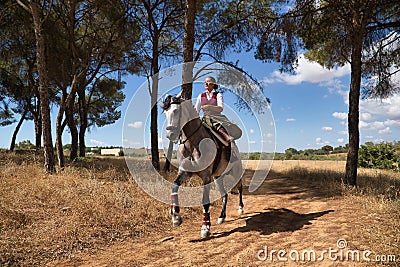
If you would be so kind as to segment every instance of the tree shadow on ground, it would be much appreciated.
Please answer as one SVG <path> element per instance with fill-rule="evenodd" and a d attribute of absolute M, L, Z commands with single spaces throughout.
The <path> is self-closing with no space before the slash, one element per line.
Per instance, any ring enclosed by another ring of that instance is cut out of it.
<path fill-rule="evenodd" d="M 329 210 L 318 212 L 303 214 L 297 213 L 291 210 L 284 208 L 274 209 L 268 208 L 270 209 L 264 209 L 264 211 L 253 215 L 249 215 L 246 219 L 246 225 L 231 230 L 227 232 L 218 233 L 214 233 L 210 238 L 206 239 L 199 239 L 189 241 L 191 242 L 199 242 L 219 238 L 226 237 L 234 233 L 254 232 L 258 232 L 262 235 L 270 235 L 274 233 L 285 232 L 293 232 L 301 229 L 303 226 L 312 224 L 312 221 L 324 215 L 334 211 L 335 210 Z"/>
<path fill-rule="evenodd" d="M 292 195 L 290 199 L 306 199 L 310 198 L 317 199 L 328 198 L 340 195 L 343 193 L 338 189 L 340 184 L 334 178 L 338 175 L 333 173 L 325 173 L 323 178 L 319 172 L 318 174 L 312 173 L 303 174 L 291 173 L 283 173 L 275 172 L 271 170 L 268 175 L 255 192 L 249 192 L 248 187 L 255 171 L 250 170 L 246 170 L 243 177 L 244 185 L 244 195 Z"/>
<path fill-rule="evenodd" d="M 271 170 L 259 188 L 253 192 L 249 192 L 248 187 L 255 171 L 250 170 L 246 170 L 243 176 L 244 188 L 244 194 L 249 195 L 291 195 L 291 199 L 324 199 L 343 195 L 349 192 L 356 193 L 361 193 L 376 196 L 384 195 L 386 199 L 392 200 L 396 200 L 400 199 L 400 181 L 398 173 L 394 172 L 378 170 L 371 170 L 361 169 L 357 177 L 357 187 L 355 188 L 344 185 L 343 180 L 345 175 L 344 171 L 340 171 L 324 169 L 310 169 L 299 167 L 287 171 L 277 172 Z"/>

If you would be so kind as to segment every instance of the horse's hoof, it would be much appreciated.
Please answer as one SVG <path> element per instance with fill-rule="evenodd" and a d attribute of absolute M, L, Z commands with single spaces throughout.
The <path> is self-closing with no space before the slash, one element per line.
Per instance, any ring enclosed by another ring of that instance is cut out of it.
<path fill-rule="evenodd" d="M 239 207 L 238 211 L 238 215 L 242 215 L 244 212 L 244 211 L 243 207 Z"/>
<path fill-rule="evenodd" d="M 181 214 L 173 214 L 172 217 L 172 222 L 174 227 L 180 226 L 182 223 L 182 219 L 180 215 Z"/>
<path fill-rule="evenodd" d="M 207 228 L 202 228 L 201 231 L 200 235 L 201 239 L 204 239 L 210 237 L 211 234 L 209 229 Z"/>
<path fill-rule="evenodd" d="M 221 217 L 219 217 L 217 221 L 217 224 L 222 224 L 225 220 L 225 218 Z"/>

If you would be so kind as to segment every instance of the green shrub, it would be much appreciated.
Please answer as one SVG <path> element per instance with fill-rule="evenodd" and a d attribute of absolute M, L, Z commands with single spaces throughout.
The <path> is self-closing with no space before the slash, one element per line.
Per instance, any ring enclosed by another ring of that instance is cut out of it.
<path fill-rule="evenodd" d="M 398 164 L 399 156 L 396 152 L 394 146 L 390 143 L 383 143 L 379 144 L 371 144 L 361 145 L 359 152 L 358 165 L 365 168 L 388 169 L 397 169 L 399 168 Z"/>

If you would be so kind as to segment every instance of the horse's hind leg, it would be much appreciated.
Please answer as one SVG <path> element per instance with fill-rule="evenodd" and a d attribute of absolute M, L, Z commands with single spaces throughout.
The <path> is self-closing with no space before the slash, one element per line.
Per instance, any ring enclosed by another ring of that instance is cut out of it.
<path fill-rule="evenodd" d="M 221 213 L 219 217 L 217 222 L 218 224 L 222 224 L 225 220 L 226 216 L 226 208 L 228 197 L 228 195 L 224 187 L 223 180 L 223 176 L 215 179 L 216 186 L 221 195 L 222 199 L 222 206 Z"/>
<path fill-rule="evenodd" d="M 243 199 L 242 195 L 243 191 L 242 179 L 240 179 L 237 186 L 239 193 L 239 203 L 238 214 L 241 215 L 244 213 L 244 208 Z"/>
<path fill-rule="evenodd" d="M 203 198 L 203 221 L 200 235 L 202 239 L 203 238 L 208 238 L 210 235 L 210 228 L 211 224 L 210 219 L 210 213 L 209 209 L 210 205 L 210 201 L 209 197 L 210 191 L 210 185 L 209 183 L 204 185 Z"/>

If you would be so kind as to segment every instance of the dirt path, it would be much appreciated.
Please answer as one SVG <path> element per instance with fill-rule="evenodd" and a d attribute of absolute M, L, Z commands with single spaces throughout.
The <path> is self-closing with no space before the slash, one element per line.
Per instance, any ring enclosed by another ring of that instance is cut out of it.
<path fill-rule="evenodd" d="M 127 241 L 120 244 L 113 244 L 94 255 L 87 255 L 60 265 L 105 266 L 197 266 L 202 265 L 217 266 L 366 266 L 366 262 L 359 262 L 351 260 L 340 260 L 340 253 L 332 252 L 331 257 L 338 257 L 338 260 L 330 260 L 327 251 L 323 256 L 323 262 L 317 261 L 325 249 L 340 251 L 337 242 L 341 239 L 348 244 L 341 255 L 346 255 L 347 250 L 359 250 L 361 259 L 363 250 L 374 249 L 363 246 L 359 237 L 358 227 L 366 223 L 373 223 L 373 219 L 359 202 L 349 201 L 349 197 L 335 196 L 326 189 L 314 184 L 301 182 L 285 177 L 273 177 L 266 180 L 260 189 L 254 194 L 244 196 L 245 214 L 239 218 L 236 211 L 238 200 L 237 195 L 229 195 L 227 219 L 225 223 L 217 226 L 216 222 L 219 212 L 219 207 L 213 207 L 211 212 L 212 224 L 212 237 L 206 240 L 199 240 L 201 220 L 201 213 L 197 220 L 186 219 L 184 209 L 182 213 L 184 222 L 181 226 L 162 233 L 153 235 L 133 241 Z M 284 250 L 286 254 L 281 254 L 287 261 L 278 260 L 278 250 Z M 311 251 L 315 251 L 316 255 L 314 260 Z M 298 261 L 293 260 L 298 257 Z"/>

